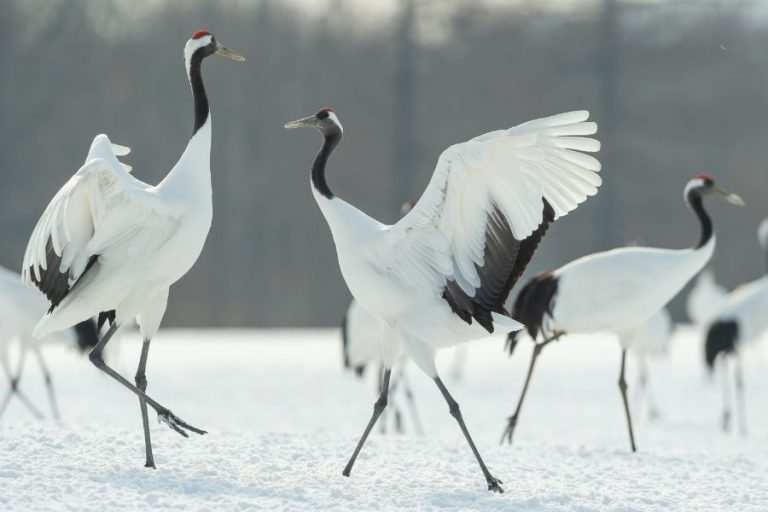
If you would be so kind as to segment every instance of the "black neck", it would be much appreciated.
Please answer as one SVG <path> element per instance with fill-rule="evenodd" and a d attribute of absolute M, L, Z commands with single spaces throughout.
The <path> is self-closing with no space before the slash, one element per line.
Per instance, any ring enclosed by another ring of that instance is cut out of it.
<path fill-rule="evenodd" d="M 695 191 L 689 192 L 687 200 L 690 207 L 698 217 L 701 227 L 701 234 L 700 239 L 696 247 L 697 249 L 702 247 L 709 241 L 713 234 L 713 226 L 710 218 L 703 206 L 702 196 Z"/>
<path fill-rule="evenodd" d="M 207 96 L 201 74 L 201 65 L 204 57 L 203 52 L 197 51 L 192 55 L 190 64 L 189 77 L 193 95 L 194 107 L 194 122 L 193 137 L 209 118 L 209 108 Z"/>
<path fill-rule="evenodd" d="M 333 131 L 325 134 L 324 143 L 320 151 L 316 157 L 312 167 L 311 178 L 313 185 L 318 192 L 328 199 L 332 199 L 334 195 L 327 184 L 325 176 L 325 169 L 328 158 L 342 138 L 341 132 L 337 131 Z"/>

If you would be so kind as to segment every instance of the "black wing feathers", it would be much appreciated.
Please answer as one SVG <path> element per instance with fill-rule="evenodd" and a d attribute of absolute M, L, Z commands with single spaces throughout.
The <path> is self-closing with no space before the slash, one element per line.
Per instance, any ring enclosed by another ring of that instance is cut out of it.
<path fill-rule="evenodd" d="M 545 272 L 534 277 L 525 285 L 516 298 L 512 312 L 512 317 L 525 325 L 530 337 L 535 340 L 542 329 L 545 316 L 552 314 L 558 287 L 558 281 L 551 272 Z M 511 356 L 522 331 L 516 331 L 509 334 L 506 347 Z"/>
<path fill-rule="evenodd" d="M 481 285 L 476 290 L 474 296 L 470 296 L 463 291 L 455 281 L 449 281 L 444 288 L 442 297 L 446 300 L 454 313 L 470 325 L 473 318 L 489 332 L 493 333 L 492 312 L 505 314 L 504 305 L 511 290 L 525 269 L 549 225 L 554 220 L 554 211 L 546 200 L 543 200 L 543 219 L 538 228 L 527 238 L 521 241 L 515 239 L 505 218 L 497 208 L 489 215 L 486 225 L 484 262 L 482 266 L 476 266 Z"/>
<path fill-rule="evenodd" d="M 51 306 L 47 312 L 52 312 L 90 269 L 97 259 L 97 255 L 91 256 L 87 264 L 85 269 L 76 282 L 70 286 L 69 281 L 70 278 L 68 270 L 65 272 L 60 272 L 61 258 L 54 250 L 51 237 L 49 238 L 46 247 L 46 269 L 39 268 L 40 280 L 37 279 L 34 268 L 29 269 L 31 279 L 39 290 L 43 292 L 50 302 Z"/>

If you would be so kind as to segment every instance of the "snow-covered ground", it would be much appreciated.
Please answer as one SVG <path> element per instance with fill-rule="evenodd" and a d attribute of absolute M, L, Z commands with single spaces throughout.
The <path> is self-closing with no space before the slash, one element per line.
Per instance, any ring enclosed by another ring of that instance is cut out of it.
<path fill-rule="evenodd" d="M 749 420 L 749 436 L 723 435 L 719 432 L 720 382 L 707 379 L 696 335 L 689 332 L 676 336 L 672 357 L 651 367 L 662 416 L 652 424 L 642 410 L 635 410 L 639 454 L 630 454 L 617 383 L 620 350 L 612 340 L 601 338 L 573 337 L 551 346 L 541 356 L 512 448 L 498 443 L 507 416 L 516 402 L 530 353 L 530 343 L 522 342 L 511 360 L 502 351 L 503 339 L 476 341 L 469 349 L 463 381 L 444 380 L 459 402 L 480 450 L 494 475 L 506 482 L 503 496 L 489 493 L 474 460 L 435 385 L 412 367 L 409 373 L 428 435 L 383 435 L 376 429 L 348 479 L 340 473 L 369 417 L 374 400 L 372 381 L 362 382 L 341 371 L 337 331 L 168 331 L 163 331 L 152 344 L 148 368 L 149 394 L 187 421 L 209 431 L 208 436 L 186 439 L 152 421 L 157 471 L 143 469 L 143 445 L 137 399 L 68 348 L 52 347 L 48 351 L 64 420 L 36 422 L 15 400 L 0 424 L 0 511 L 62 510 L 542 510 L 740 510 L 768 511 L 768 410 L 766 403 L 768 357 L 761 351 L 751 353 L 745 366 Z M 126 335 L 113 364 L 132 380 L 140 349 L 139 339 Z M 22 385 L 39 406 L 46 410 L 45 392 L 34 365 L 29 365 Z M 630 392 L 633 396 L 636 365 L 631 360 L 629 374 Z M 450 367 L 450 352 L 444 353 L 441 367 Z"/>

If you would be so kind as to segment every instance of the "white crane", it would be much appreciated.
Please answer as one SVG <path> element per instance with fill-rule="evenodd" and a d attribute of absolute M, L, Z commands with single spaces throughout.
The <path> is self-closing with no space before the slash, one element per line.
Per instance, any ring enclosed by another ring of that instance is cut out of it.
<path fill-rule="evenodd" d="M 95 346 L 98 341 L 96 323 L 90 318 L 65 331 L 51 333 L 42 339 L 35 338 L 32 334 L 35 325 L 44 311 L 49 307 L 44 297 L 37 292 L 23 285 L 20 275 L 0 266 L 0 362 L 9 382 L 9 388 L 0 403 L 0 417 L 4 413 L 13 395 L 17 396 L 20 400 L 35 417 L 42 418 L 41 414 L 19 387 L 26 358 L 29 351 L 34 356 L 43 375 L 48 394 L 52 414 L 54 418 L 59 418 L 59 410 L 56 400 L 51 374 L 42 354 L 42 345 L 50 343 L 64 343 L 78 346 L 82 350 L 88 350 Z M 18 344 L 19 358 L 15 371 L 12 371 L 9 362 L 9 351 L 14 341 Z"/>
<path fill-rule="evenodd" d="M 621 347 L 621 359 L 619 385 L 624 406 L 632 452 L 636 450 L 629 407 L 627 401 L 625 376 L 626 354 L 632 340 L 631 333 L 671 300 L 708 262 L 715 248 L 715 238 L 711 220 L 703 206 L 703 197 L 713 194 L 723 195 L 731 204 L 743 205 L 742 199 L 717 187 L 711 177 L 700 173 L 688 182 L 684 191 L 684 198 L 699 220 L 701 232 L 698 243 L 692 248 L 679 250 L 644 247 L 626 247 L 593 254 L 575 260 L 553 271 L 540 274 L 529 281 L 516 298 L 512 315 L 524 323 L 535 344 L 526 379 L 516 410 L 510 417 L 502 438 L 511 443 L 514 431 L 536 361 L 544 347 L 566 333 L 586 333 L 609 332 L 618 334 Z M 507 343 L 511 354 L 519 333 L 510 333 Z M 543 339 L 536 343 L 539 333 Z"/>
<path fill-rule="evenodd" d="M 738 411 L 741 418 L 741 433 L 746 434 L 746 410 L 744 402 L 743 379 L 740 354 L 746 346 L 762 339 L 768 332 L 768 272 L 761 277 L 738 287 L 720 301 L 716 313 L 712 316 L 706 329 L 705 346 L 705 361 L 710 370 L 713 370 L 718 359 L 723 381 L 723 400 L 722 429 L 727 432 L 730 428 L 731 410 L 728 385 L 728 370 L 727 357 L 732 356 L 734 363 L 734 374 Z M 758 231 L 758 242 L 768 257 L 768 218 L 760 224 Z"/>
<path fill-rule="evenodd" d="M 503 492 L 499 480 L 491 475 L 470 436 L 458 406 L 437 373 L 433 358 L 437 349 L 483 337 L 498 330 L 506 332 L 523 327 L 506 315 L 503 305 L 509 291 L 526 266 L 549 224 L 577 207 L 601 185 L 599 161 L 583 152 L 597 152 L 600 142 L 584 136 L 596 133 L 596 124 L 588 121 L 588 111 L 571 112 L 533 121 L 505 130 L 498 130 L 450 147 L 441 154 L 429 185 L 414 208 L 395 225 L 384 225 L 333 194 L 326 181 L 325 170 L 328 158 L 342 138 L 343 128 L 334 110 L 327 107 L 310 116 L 287 124 L 285 128 L 314 127 L 321 132 L 325 140 L 311 168 L 312 193 L 330 228 L 336 248 L 341 272 L 355 300 L 386 325 L 387 333 L 382 340 L 382 356 L 386 369 L 381 394 L 375 404 L 373 414 L 342 475 L 349 476 L 360 450 L 386 404 L 392 366 L 403 352 L 434 380 L 471 449 L 491 491 Z"/>
<path fill-rule="evenodd" d="M 90 354 L 93 364 L 139 396 L 142 416 L 147 467 L 154 467 L 146 405 L 157 411 L 160 420 L 186 438 L 188 432 L 206 433 L 186 423 L 146 394 L 145 369 L 150 341 L 158 329 L 166 308 L 169 287 L 191 268 L 203 248 L 212 220 L 210 157 L 211 137 L 211 117 L 201 74 L 202 59 L 217 54 L 238 61 L 245 60 L 241 55 L 220 45 L 208 31 L 197 31 L 187 42 L 184 49 L 184 59 L 194 101 L 194 124 L 192 136 L 179 160 L 159 185 L 153 186 L 136 179 L 122 167 L 106 135 L 100 135 L 94 140 L 86 162 L 52 199 L 32 233 L 24 258 L 23 277 L 26 284 L 35 285 L 48 297 L 52 307 L 35 327 L 34 335 L 40 337 L 75 324 L 96 314 L 110 319 L 111 326 Z M 144 341 L 134 385 L 103 362 L 102 351 L 120 325 L 135 318 Z"/>
<path fill-rule="evenodd" d="M 637 402 L 646 394 L 648 401 L 648 410 L 649 418 L 653 420 L 660 416 L 650 380 L 649 360 L 656 360 L 668 356 L 672 342 L 673 322 L 670 312 L 667 308 L 662 308 L 637 328 L 625 334 L 630 352 L 635 355 L 638 363 L 638 381 Z"/>
<path fill-rule="evenodd" d="M 689 293 L 686 299 L 686 312 L 693 325 L 702 328 L 706 326 L 713 315 L 717 312 L 720 301 L 728 294 L 727 290 L 716 282 L 714 272 L 709 265 L 701 271 Z"/>

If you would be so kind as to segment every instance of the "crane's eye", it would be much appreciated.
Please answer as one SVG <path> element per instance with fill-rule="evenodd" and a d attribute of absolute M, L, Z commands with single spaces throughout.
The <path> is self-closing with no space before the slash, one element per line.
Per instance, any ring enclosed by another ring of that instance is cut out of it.
<path fill-rule="evenodd" d="M 328 117 L 329 116 L 329 112 L 326 110 L 320 110 L 316 115 L 317 118 L 320 119 L 324 119 Z"/>

